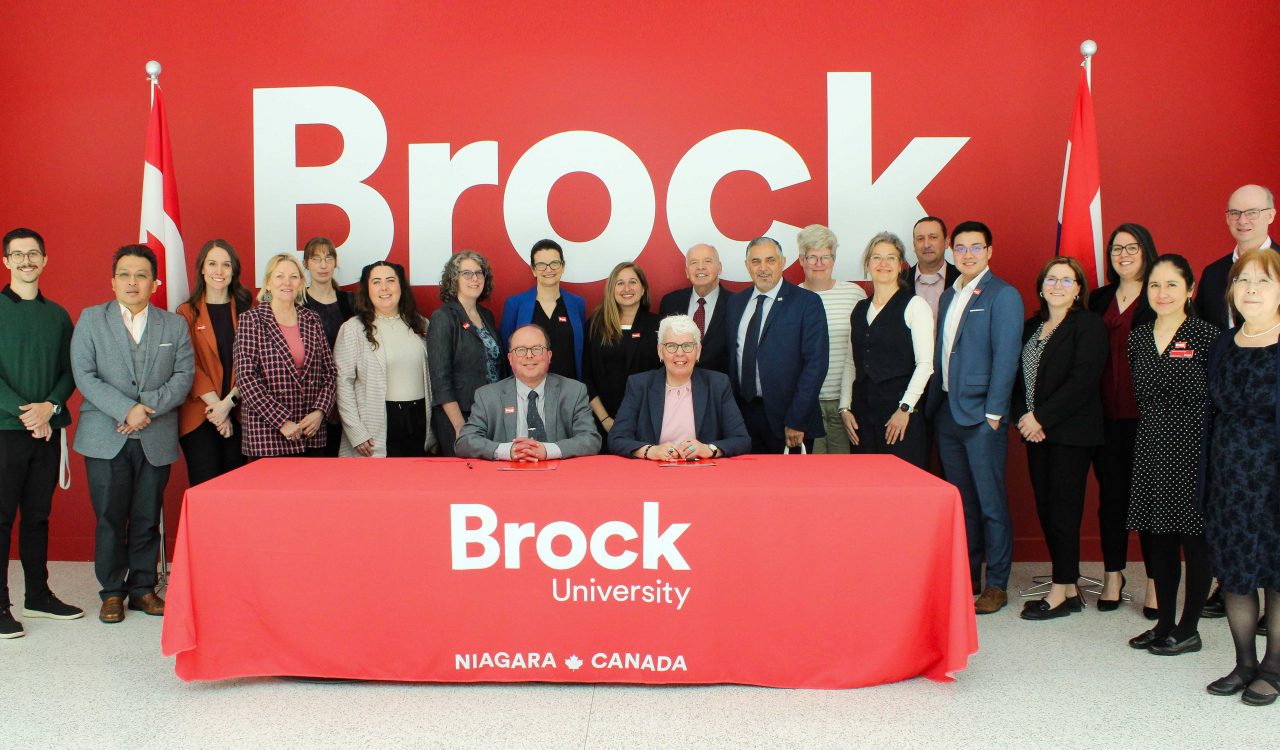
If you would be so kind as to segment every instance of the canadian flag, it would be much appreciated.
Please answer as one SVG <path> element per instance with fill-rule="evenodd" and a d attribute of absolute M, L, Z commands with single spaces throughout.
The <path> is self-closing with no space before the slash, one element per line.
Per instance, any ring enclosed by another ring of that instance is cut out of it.
<path fill-rule="evenodd" d="M 144 166 L 139 243 L 147 245 L 156 253 L 159 264 L 158 278 L 164 281 L 164 287 L 167 291 L 166 306 L 172 312 L 189 296 L 183 240 L 181 236 L 178 196 L 166 118 L 163 107 L 160 86 L 153 76 L 151 83 L 151 109 L 147 132 Z"/>
<path fill-rule="evenodd" d="M 1058 223 L 1057 255 L 1076 259 L 1084 270 L 1086 279 L 1093 278 L 1097 284 L 1105 284 L 1105 269 L 1101 215 L 1099 153 L 1090 83 L 1090 60 L 1087 56 L 1081 67 L 1078 88 L 1067 147 Z"/>

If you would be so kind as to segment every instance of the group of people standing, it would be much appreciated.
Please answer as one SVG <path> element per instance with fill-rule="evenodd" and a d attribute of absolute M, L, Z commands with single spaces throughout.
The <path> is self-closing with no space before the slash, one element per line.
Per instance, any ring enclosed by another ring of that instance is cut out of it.
<path fill-rule="evenodd" d="M 258 458 L 282 456 L 409 457 L 438 454 L 525 462 L 606 452 L 660 462 L 760 452 L 887 453 L 925 469 L 933 451 L 963 500 L 977 613 L 1005 607 L 1013 544 L 1005 480 L 1008 425 L 1024 439 L 1036 506 L 1054 565 L 1050 593 L 1022 609 L 1027 620 L 1055 619 L 1081 610 L 1079 535 L 1088 470 L 1097 473 L 1106 577 L 1098 609 L 1115 610 L 1122 599 L 1129 530 L 1138 529 L 1150 580 L 1147 605 L 1157 624 L 1130 644 L 1165 656 L 1199 649 L 1197 622 L 1216 573 L 1237 648 L 1237 668 L 1208 689 L 1259 703 L 1274 701 L 1280 672 L 1280 638 L 1273 635 L 1260 662 L 1252 639 L 1259 626 L 1280 617 L 1280 458 L 1276 454 L 1280 316 L 1280 257 L 1266 236 L 1276 208 L 1268 190 L 1248 185 L 1230 196 L 1226 218 L 1238 246 L 1197 279 L 1184 257 L 1157 254 L 1150 232 L 1137 224 L 1121 224 L 1108 239 L 1108 284 L 1094 292 L 1077 261 L 1054 257 L 1038 273 L 1038 310 L 1025 321 L 1021 294 L 991 271 L 993 233 L 982 222 L 921 218 L 912 229 L 917 265 L 906 268 L 906 245 L 890 231 L 871 237 L 860 259 L 871 289 L 832 278 L 839 243 L 828 227 L 809 225 L 796 237 L 804 284 L 787 282 L 782 245 L 766 236 L 748 242 L 743 260 L 752 285 L 734 294 L 721 284 L 722 262 L 714 246 L 696 245 L 684 257 L 689 286 L 664 296 L 654 314 L 645 272 L 633 262 L 615 266 L 590 317 L 584 299 L 560 287 L 566 260 L 558 243 L 542 239 L 529 251 L 533 287 L 506 300 L 500 327 L 485 303 L 494 289 L 490 263 L 473 250 L 452 254 L 440 277 L 441 306 L 428 319 L 419 312 L 402 266 L 385 260 L 366 265 L 352 294 L 336 287 L 337 248 L 323 236 L 269 259 L 254 306 L 234 247 L 217 239 L 200 248 L 192 297 L 174 315 L 148 304 L 158 285 L 155 254 L 141 244 L 121 247 L 112 259 L 113 301 L 85 309 L 74 329 L 66 312 L 40 295 L 37 281 L 47 261 L 42 237 L 24 228 L 5 235 L 5 262 L 13 279 L 0 298 L 0 462 L 30 480 L 0 492 L 3 541 L 21 508 L 20 545 L 27 580 L 25 616 L 71 619 L 84 613 L 58 600 L 47 587 L 47 517 L 61 456 L 51 434 L 70 423 L 64 406 L 74 387 L 84 395 L 74 444 L 84 461 L 97 522 L 95 570 L 101 585 L 101 621 L 120 622 L 126 608 L 161 615 L 165 604 L 154 592 L 161 498 L 180 445 L 193 486 Z M 0 638 L 24 634 L 5 605 L 0 611 Z M 1181 555 L 1187 556 L 1186 606 L 1176 619 Z M 1258 588 L 1266 590 L 1267 614 L 1259 621 Z"/>

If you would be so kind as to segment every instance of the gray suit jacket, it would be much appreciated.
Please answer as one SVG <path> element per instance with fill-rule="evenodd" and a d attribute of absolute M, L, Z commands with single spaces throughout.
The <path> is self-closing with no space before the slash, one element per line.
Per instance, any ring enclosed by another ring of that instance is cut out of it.
<path fill-rule="evenodd" d="M 542 412 L 549 442 L 557 444 L 564 458 L 598 454 L 602 440 L 595 427 L 588 401 L 586 388 L 581 382 L 548 373 L 545 386 Z M 517 420 L 516 382 L 513 376 L 495 383 L 483 386 L 476 390 L 471 412 L 454 443 L 457 457 L 492 459 L 500 444 L 514 440 Z"/>
<path fill-rule="evenodd" d="M 177 408 L 187 399 L 194 375 L 194 357 L 187 326 L 182 317 L 153 306 L 149 307 L 147 324 L 141 342 L 144 352 L 143 372 L 135 373 L 128 332 L 125 328 L 118 302 L 113 301 L 83 309 L 74 331 L 70 348 L 72 370 L 77 387 L 83 396 L 74 443 L 75 450 L 87 457 L 110 459 L 117 455 L 128 438 L 116 430 L 136 403 L 156 409 L 149 425 L 138 433 L 148 462 L 155 466 L 171 465 L 179 457 Z"/>

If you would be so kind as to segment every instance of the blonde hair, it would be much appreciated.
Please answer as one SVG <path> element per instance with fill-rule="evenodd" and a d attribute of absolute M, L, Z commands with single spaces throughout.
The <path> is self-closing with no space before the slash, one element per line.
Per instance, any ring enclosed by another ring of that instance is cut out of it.
<path fill-rule="evenodd" d="M 797 244 L 800 258 L 802 258 L 812 250 L 829 249 L 833 256 L 837 254 L 838 243 L 835 235 L 828 227 L 818 224 L 812 224 L 803 228 L 797 235 Z"/>
<path fill-rule="evenodd" d="M 256 298 L 260 303 L 270 301 L 270 295 L 268 289 L 269 281 L 279 264 L 285 262 L 293 263 L 297 269 L 300 277 L 300 287 L 297 294 L 295 304 L 300 305 L 305 304 L 306 300 L 305 281 L 307 277 L 302 262 L 292 253 L 279 253 L 268 260 L 259 291 Z"/>

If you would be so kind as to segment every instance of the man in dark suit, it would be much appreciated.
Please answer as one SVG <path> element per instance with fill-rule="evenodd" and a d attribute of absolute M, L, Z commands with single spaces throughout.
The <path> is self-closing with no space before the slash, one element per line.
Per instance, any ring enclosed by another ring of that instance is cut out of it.
<path fill-rule="evenodd" d="M 1226 215 L 1228 228 L 1236 242 L 1232 252 L 1216 260 L 1205 268 L 1197 285 L 1196 303 L 1202 318 L 1224 329 L 1231 329 L 1237 324 L 1226 301 L 1226 283 L 1231 266 L 1246 251 L 1275 246 L 1267 233 L 1277 215 L 1272 191 L 1260 185 L 1245 185 L 1233 192 L 1228 201 Z"/>
<path fill-rule="evenodd" d="M 951 286 L 960 274 L 956 267 L 945 259 L 947 243 L 947 229 L 944 221 L 939 217 L 927 216 L 917 221 L 913 229 L 913 243 L 917 264 L 903 271 L 903 280 L 912 287 L 916 294 L 928 302 L 937 321 L 939 302 L 944 291 Z"/>
<path fill-rule="evenodd" d="M 941 296 L 934 374 L 930 382 L 927 412 L 935 419 L 940 457 L 946 479 L 958 488 L 963 500 L 972 580 L 977 590 L 983 556 L 987 561 L 987 583 L 975 605 L 977 614 L 995 613 L 1007 603 L 1006 591 L 1012 560 L 1012 529 L 1005 484 L 1008 422 L 1011 416 L 1011 397 L 1019 364 L 1024 311 L 1022 300 L 1015 288 L 989 272 L 988 264 L 992 254 L 992 233 L 983 223 L 970 221 L 956 226 L 951 241 L 961 278 Z"/>
<path fill-rule="evenodd" d="M 459 431 L 454 447 L 457 457 L 530 462 L 597 454 L 602 443 L 589 407 L 586 388 L 581 382 L 548 372 L 552 356 L 546 331 L 538 325 L 528 324 L 518 328 L 511 334 L 507 356 L 514 376 L 477 389 L 469 418 Z"/>
<path fill-rule="evenodd" d="M 155 255 L 146 245 L 125 245 L 114 254 L 112 285 L 116 298 L 110 302 L 86 308 L 80 315 L 70 345 L 71 366 L 76 386 L 84 396 L 73 448 L 84 456 L 91 501 L 96 515 L 95 572 L 101 586 L 100 621 L 115 624 L 124 619 L 124 599 L 128 595 L 128 607 L 152 615 L 163 615 L 165 603 L 154 592 L 160 543 L 158 529 L 161 518 L 163 495 L 170 471 L 179 454 L 177 410 L 189 394 L 194 374 L 194 354 L 184 318 L 148 304 L 158 285 Z"/>
<path fill-rule="evenodd" d="M 670 292 L 661 299 L 658 315 L 663 318 L 673 315 L 688 315 L 698 326 L 702 339 L 702 354 L 698 364 L 700 368 L 714 370 L 728 374 L 728 341 L 725 308 L 730 292 L 719 283 L 722 266 L 717 250 L 709 244 L 698 244 L 689 249 L 686 255 L 685 271 L 691 287 Z"/>
<path fill-rule="evenodd" d="M 818 398 L 829 362 L 829 343 L 825 310 L 820 297 L 785 280 L 782 274 L 786 264 L 780 245 L 769 237 L 759 237 L 747 244 L 746 267 L 755 286 L 731 296 L 727 304 L 727 329 L 731 338 L 729 375 L 752 442 L 752 453 L 782 453 L 784 448 L 812 450 L 815 437 L 825 434 Z"/>

